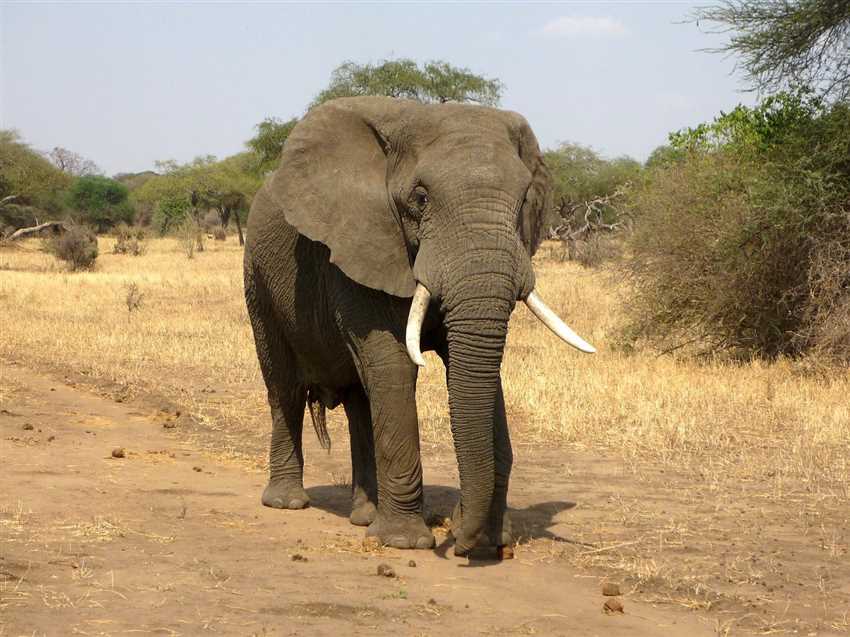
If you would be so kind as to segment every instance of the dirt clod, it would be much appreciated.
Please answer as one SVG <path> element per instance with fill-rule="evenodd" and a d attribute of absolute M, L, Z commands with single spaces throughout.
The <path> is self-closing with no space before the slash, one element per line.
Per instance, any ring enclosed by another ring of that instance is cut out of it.
<path fill-rule="evenodd" d="M 413 560 L 409 560 L 408 565 L 408 567 L 415 568 L 416 566 L 416 562 Z"/>
<path fill-rule="evenodd" d="M 176 428 L 177 424 L 175 421 L 168 421 L 164 423 L 163 424 L 163 428 L 168 429 Z"/>
<path fill-rule="evenodd" d="M 385 577 L 392 578 L 396 577 L 396 574 L 393 568 L 389 565 L 385 563 L 380 563 L 377 568 L 377 575 Z"/>
<path fill-rule="evenodd" d="M 606 600 L 603 606 L 603 611 L 607 614 L 624 613 L 624 607 L 622 603 L 619 599 L 615 598 L 611 598 Z"/>
<path fill-rule="evenodd" d="M 291 556 L 291 560 L 295 562 L 307 562 L 308 558 L 307 557 L 297 553 Z"/>
<path fill-rule="evenodd" d="M 602 594 L 605 596 L 617 596 L 622 595 L 618 584 L 613 582 L 605 582 L 602 587 Z"/>
<path fill-rule="evenodd" d="M 47 438 L 48 443 L 49 442 L 53 442 L 51 441 L 55 440 L 55 436 L 53 435 L 52 435 Z"/>
<path fill-rule="evenodd" d="M 193 471 L 197 472 L 201 472 L 202 471 L 202 467 L 198 466 L 193 466 Z"/>
<path fill-rule="evenodd" d="M 126 454 L 124 448 L 118 447 L 119 448 L 114 448 L 111 453 L 112 458 L 125 458 Z"/>
<path fill-rule="evenodd" d="M 33 425 L 29 423 L 25 423 L 22 427 L 23 430 L 25 430 L 29 431 L 34 429 L 34 427 Z"/>

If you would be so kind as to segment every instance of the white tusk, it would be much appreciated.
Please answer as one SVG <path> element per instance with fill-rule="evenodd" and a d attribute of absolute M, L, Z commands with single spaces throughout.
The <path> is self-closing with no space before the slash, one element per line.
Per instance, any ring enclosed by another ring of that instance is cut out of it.
<path fill-rule="evenodd" d="M 420 345 L 420 341 L 421 329 L 430 300 L 431 295 L 425 286 L 417 282 L 415 293 L 413 297 L 406 327 L 406 343 L 407 351 L 412 362 L 421 367 L 425 367 L 425 361 L 421 352 Z"/>
<path fill-rule="evenodd" d="M 532 291 L 525 300 L 525 302 L 530 311 L 553 332 L 568 344 L 586 353 L 596 353 L 596 349 L 591 345 L 585 341 L 570 328 L 563 321 L 554 311 L 545 304 L 536 291 Z"/>

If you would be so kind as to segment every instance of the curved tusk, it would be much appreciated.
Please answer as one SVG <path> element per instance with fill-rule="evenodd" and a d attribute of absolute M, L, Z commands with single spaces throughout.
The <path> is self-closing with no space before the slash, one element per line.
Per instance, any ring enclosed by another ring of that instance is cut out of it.
<path fill-rule="evenodd" d="M 568 344 L 586 353 L 596 353 L 596 349 L 591 345 L 585 341 L 563 322 L 563 321 L 554 311 L 545 304 L 536 291 L 532 291 L 524 301 L 531 312 L 553 332 Z"/>
<path fill-rule="evenodd" d="M 413 363 L 421 367 L 425 367 L 425 361 L 420 349 L 420 341 L 421 329 L 430 300 L 431 295 L 425 286 L 418 282 L 416 288 L 412 301 L 406 328 L 406 345 L 408 354 Z"/>

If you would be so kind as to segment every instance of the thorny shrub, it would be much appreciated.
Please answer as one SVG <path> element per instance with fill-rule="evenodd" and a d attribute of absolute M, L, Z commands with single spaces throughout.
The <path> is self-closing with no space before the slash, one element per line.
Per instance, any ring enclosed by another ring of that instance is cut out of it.
<path fill-rule="evenodd" d="M 850 361 L 850 170 L 850 108 L 841 105 L 826 107 L 804 97 L 783 97 L 751 110 L 739 108 L 714 123 L 671 138 L 683 151 L 679 158 L 653 170 L 629 195 L 635 222 L 625 266 L 632 287 L 627 306 L 631 318 L 622 333 L 627 348 L 642 340 L 664 351 L 685 348 L 701 353 L 731 352 L 740 357 L 798 356 L 808 354 L 845 362 Z"/>
<path fill-rule="evenodd" d="M 96 234 L 91 230 L 81 225 L 72 225 L 64 232 L 46 239 L 45 246 L 46 250 L 61 260 L 69 264 L 70 268 L 75 271 L 87 269 L 91 269 L 94 265 L 98 255 L 98 244 Z"/>

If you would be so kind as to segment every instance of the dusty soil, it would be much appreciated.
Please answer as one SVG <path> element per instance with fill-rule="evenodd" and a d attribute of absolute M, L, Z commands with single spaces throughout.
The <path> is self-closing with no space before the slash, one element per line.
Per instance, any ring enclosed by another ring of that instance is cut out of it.
<path fill-rule="evenodd" d="M 539 463 L 527 463 L 512 492 L 516 523 L 530 542 L 517 547 L 514 561 L 455 559 L 442 529 L 437 527 L 438 547 L 433 551 L 406 552 L 372 547 L 363 544 L 363 529 L 348 524 L 348 449 L 343 436 L 336 436 L 333 452 L 326 456 L 311 438 L 308 443 L 306 481 L 314 506 L 298 513 L 270 510 L 258 504 L 265 475 L 194 444 L 175 414 L 109 400 L 16 365 L 0 363 L 0 481 L 0 635 L 125 634 L 314 635 L 363 634 L 431 635 L 454 634 L 687 635 L 716 634 L 718 617 L 668 604 L 657 606 L 635 599 L 636 588 L 623 585 L 621 598 L 603 597 L 601 578 L 562 559 L 551 559 L 551 547 L 566 546 L 592 556 L 605 550 L 578 542 L 570 513 L 575 509 L 573 472 L 585 470 L 554 454 L 547 458 L 546 480 L 534 481 Z M 457 497 L 455 465 L 450 450 L 430 450 L 426 456 L 427 506 L 436 519 L 448 513 Z M 604 613 L 603 605 L 613 598 L 622 602 L 624 613 Z M 389 564 L 396 577 L 377 576 L 380 564 Z M 518 466 L 530 456 L 519 447 Z"/>

